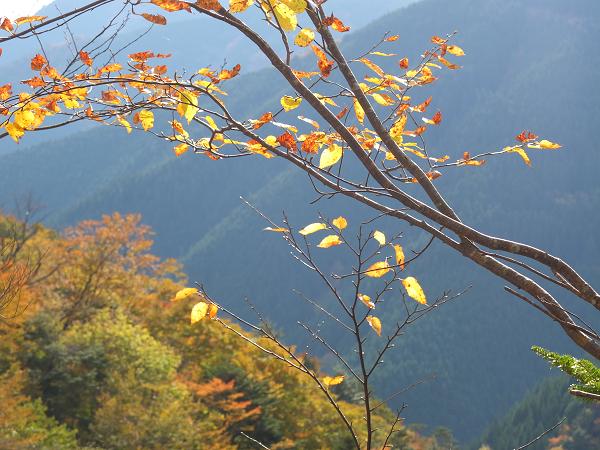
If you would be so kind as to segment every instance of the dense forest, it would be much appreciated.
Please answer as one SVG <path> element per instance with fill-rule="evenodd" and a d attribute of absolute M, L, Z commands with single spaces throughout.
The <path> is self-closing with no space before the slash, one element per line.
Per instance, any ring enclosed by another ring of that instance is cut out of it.
<path fill-rule="evenodd" d="M 213 321 L 188 322 L 192 301 L 171 302 L 177 290 L 200 282 L 221 304 L 247 315 L 258 311 L 287 344 L 310 352 L 309 363 L 321 377 L 345 370 L 298 322 L 322 329 L 322 311 L 296 298 L 295 289 L 328 305 L 327 294 L 311 273 L 290 256 L 286 245 L 262 230 L 267 224 L 240 196 L 271 218 L 285 218 L 298 229 L 319 214 L 348 216 L 351 231 L 368 208 L 340 197 L 311 204 L 318 197 L 304 174 L 278 159 L 246 158 L 218 161 L 188 153 L 176 158 L 159 138 L 111 127 L 76 124 L 14 143 L 0 143 L 0 200 L 3 238 L 17 229 L 30 234 L 20 256 L 24 262 L 39 259 L 39 267 L 1 323 L 0 400 L 0 448 L 257 448 L 242 432 L 273 448 L 351 448 L 325 397 L 303 375 L 284 368 Z M 466 152 L 492 151 L 526 126 L 563 144 L 560 152 L 531 153 L 531 168 L 515 153 L 487 161 L 484 167 L 464 167 L 460 177 L 442 177 L 435 182 L 466 220 L 488 231 L 544 247 L 572 262 L 593 284 L 600 278 L 598 229 L 600 201 L 595 144 L 600 57 L 593 44 L 600 36 L 600 5 L 592 0 L 517 0 L 397 1 L 380 5 L 381 15 L 356 0 L 346 9 L 329 0 L 333 12 L 353 28 L 338 38 L 344 53 L 353 56 L 367 53 L 374 42 L 373 30 L 399 35 L 398 46 L 409 61 L 416 61 L 432 35 L 459 31 L 454 39 L 465 51 L 460 70 L 450 71 L 414 98 L 418 103 L 433 95 L 432 107 L 443 110 L 443 125 L 427 134 L 427 147 L 457 160 Z M 430 297 L 466 291 L 402 335 L 374 378 L 374 396 L 391 401 L 374 416 L 375 424 L 392 421 L 395 409 L 403 407 L 402 430 L 395 434 L 394 449 L 517 448 L 562 421 L 529 447 L 535 449 L 587 450 L 600 446 L 600 409 L 568 394 L 569 380 L 553 371 L 529 349 L 535 345 L 578 356 L 584 355 L 551 320 L 505 293 L 502 283 L 434 241 L 426 256 L 411 266 Z M 196 59 L 218 66 L 240 62 L 243 70 L 227 84 L 229 110 L 236 115 L 254 117 L 277 107 L 290 88 L 260 53 L 246 50 L 235 33 L 207 20 L 198 31 L 198 22 L 182 14 L 168 32 L 154 28 L 141 36 L 139 16 L 115 38 L 115 48 L 133 42 L 131 51 L 172 51 L 170 66 L 195 71 Z M 12 82 L 28 77 L 30 54 L 24 40 L 0 58 L 0 72 Z M 427 245 L 427 234 L 384 217 L 376 225 L 388 236 L 400 233 L 407 254 Z M 348 381 L 330 389 L 349 417 L 361 421 L 359 388 Z M 42 206 L 37 225 L 17 213 L 29 195 Z M 356 350 L 333 329 L 323 329 L 323 336 L 348 356 Z M 314 70 L 314 54 L 300 51 L 292 58 L 298 70 Z M 592 307 L 573 305 L 574 313 L 599 326 Z M 385 72 L 397 70 L 398 58 L 380 58 L 375 61 Z M 58 44 L 48 47 L 48 58 L 63 59 L 69 50 Z M 334 252 L 324 255 L 326 267 L 341 268 L 345 262 Z M 398 322 L 405 310 L 391 303 L 385 321 Z M 83 15 L 75 33 L 84 34 L 97 20 Z M 398 397 L 394 392 L 419 380 L 427 380 Z M 294 113 L 312 116 L 305 101 Z M 347 163 L 348 173 L 357 174 L 361 167 Z M 312 126 L 301 122 L 299 133 L 308 133 Z M 376 352 L 376 342 L 368 341 L 366 352 Z M 171 114 L 156 112 L 156 123 Z M 64 11 L 78 3 L 63 0 Z M 367 76 L 368 68 L 360 67 L 355 73 Z M 50 5 L 39 14 L 53 15 Z"/>
<path fill-rule="evenodd" d="M 0 449 L 150 448 L 156 449 L 235 448 L 256 448 L 239 432 L 245 432 L 272 448 L 327 449 L 348 449 L 347 438 L 326 400 L 307 378 L 284 366 L 209 320 L 191 324 L 188 319 L 192 303 L 171 301 L 186 280 L 179 262 L 160 259 L 152 253 L 151 230 L 140 223 L 140 216 L 112 214 L 97 221 L 84 221 L 61 232 L 38 225 L 30 226 L 11 216 L 1 215 L 0 238 L 21 240 L 18 262 L 36 260 L 36 271 L 4 316 L 15 318 L 2 323 L 0 357 Z M 408 426 L 390 442 L 397 448 L 432 449 L 444 448 L 445 433 L 426 438 Z M 355 402 L 356 390 L 333 386 L 347 416 L 360 421 L 361 410 Z M 392 412 L 381 407 L 375 420 L 380 429 Z M 320 372 L 318 360 L 312 361 L 313 367 Z"/>

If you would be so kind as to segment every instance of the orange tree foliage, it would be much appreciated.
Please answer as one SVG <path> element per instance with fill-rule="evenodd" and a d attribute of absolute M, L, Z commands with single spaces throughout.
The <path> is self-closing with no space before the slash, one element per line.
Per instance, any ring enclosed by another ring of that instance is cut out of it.
<path fill-rule="evenodd" d="M 424 137 L 431 128 L 443 126 L 443 113 L 431 110 L 432 97 L 418 98 L 417 90 L 434 83 L 444 71 L 461 69 L 457 61 L 466 52 L 452 41 L 453 35 L 432 37 L 428 48 L 413 62 L 398 52 L 398 36 L 384 35 L 368 52 L 348 58 L 340 49 L 334 35 L 351 29 L 339 18 L 324 10 L 334 2 L 295 0 L 199 0 L 195 1 L 157 0 L 146 2 L 126 0 L 129 11 L 158 26 L 168 25 L 168 14 L 194 14 L 236 29 L 265 56 L 287 84 L 289 92 L 280 99 L 281 109 L 257 112 L 255 117 L 236 118 L 227 108 L 226 82 L 242 73 L 240 65 L 218 69 L 199 66 L 191 76 L 176 76 L 164 62 L 169 56 L 150 49 L 130 54 L 127 59 L 103 58 L 105 50 L 94 50 L 94 40 L 77 46 L 82 49 L 65 68 L 57 67 L 43 55 L 43 49 L 30 60 L 31 76 L 20 89 L 10 83 L 0 84 L 1 135 L 19 141 L 27 134 L 84 120 L 121 127 L 129 134 L 135 128 L 172 142 L 176 156 L 191 151 L 216 160 L 257 155 L 267 158 L 280 157 L 305 172 L 318 184 L 321 196 L 342 195 L 420 229 L 509 284 L 506 291 L 553 319 L 570 339 L 595 358 L 600 358 L 600 336 L 564 308 L 558 296 L 574 296 L 600 310 L 600 294 L 574 269 L 560 258 L 530 245 L 489 235 L 466 224 L 434 184 L 452 168 L 481 167 L 486 157 L 516 154 L 528 165 L 532 165 L 528 152 L 560 149 L 560 145 L 528 131 L 519 132 L 512 142 L 497 150 L 473 152 L 461 150 L 457 159 L 425 147 Z M 77 16 L 109 4 L 111 0 L 96 0 L 52 18 L 36 16 L 2 20 L 0 44 L 37 35 L 52 27 L 60 27 Z M 314 70 L 300 70 L 294 54 L 305 48 L 313 51 Z M 242 19 L 247 13 L 260 16 L 266 27 L 279 31 L 274 36 L 250 27 Z M 383 69 L 376 59 L 401 57 L 393 71 Z M 358 177 L 349 168 L 355 164 L 363 170 Z M 308 111 L 308 117 L 294 112 L 301 106 Z M 206 313 L 207 306 L 198 305 L 198 313 Z M 558 285 L 561 294 L 550 293 Z"/>
<path fill-rule="evenodd" d="M 96 221 L 85 221 L 59 234 L 41 226 L 29 245 L 44 249 L 46 256 L 41 270 L 52 268 L 43 284 L 22 288 L 31 305 L 14 320 L 0 326 L 4 339 L 11 342 L 10 348 L 0 348 L 0 396 L 3 406 L 0 416 L 0 438 L 12 448 L 29 448 L 37 443 L 56 448 L 77 448 L 80 444 L 105 448 L 252 448 L 250 441 L 242 437 L 241 432 L 257 437 L 274 448 L 347 448 L 349 437 L 328 402 L 310 380 L 231 333 L 224 333 L 220 322 L 203 320 L 192 325 L 187 319 L 193 304 L 187 301 L 172 302 L 171 298 L 184 282 L 178 263 L 170 260 L 162 261 L 151 253 L 150 229 L 139 224 L 140 216 L 115 214 Z M 390 442 L 420 449 L 427 441 L 408 428 L 402 427 Z M 374 438 L 379 440 L 392 416 L 386 407 L 380 407 L 372 420 L 379 429 Z M 341 400 L 340 405 L 351 421 L 362 421 L 362 406 Z M 272 351 L 279 351 L 272 343 L 262 341 L 257 335 L 256 340 Z"/>

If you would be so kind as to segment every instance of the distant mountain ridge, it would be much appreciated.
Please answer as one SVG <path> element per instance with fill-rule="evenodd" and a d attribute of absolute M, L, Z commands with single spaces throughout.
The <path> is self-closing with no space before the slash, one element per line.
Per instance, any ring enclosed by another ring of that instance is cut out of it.
<path fill-rule="evenodd" d="M 413 59 L 426 46 L 431 35 L 459 30 L 458 41 L 467 53 L 461 71 L 444 73 L 441 80 L 430 89 L 435 99 L 431 107 L 443 110 L 443 125 L 428 138 L 428 147 L 458 158 L 463 151 L 492 150 L 507 144 L 516 133 L 528 127 L 565 145 L 559 152 L 532 153 L 533 167 L 528 169 L 516 155 L 505 155 L 480 168 L 465 168 L 438 179 L 438 187 L 450 198 L 462 216 L 487 231 L 541 245 L 566 258 L 592 280 L 600 280 L 599 243 L 596 230 L 600 224 L 600 187 L 596 171 L 600 160 L 598 137 L 600 58 L 594 44 L 600 37 L 600 4 L 589 0 L 512 0 L 457 1 L 425 0 L 344 37 L 344 47 L 349 54 L 360 54 L 374 42 L 373 30 L 400 33 L 399 50 Z M 60 226 L 111 211 L 140 211 L 156 232 L 160 254 L 183 258 L 191 279 L 201 281 L 222 301 L 240 308 L 240 299 L 247 296 L 293 341 L 309 342 L 294 325 L 297 317 L 317 322 L 317 315 L 289 293 L 291 288 L 301 287 L 317 297 L 324 295 L 313 279 L 289 259 L 285 246 L 272 236 L 260 231 L 264 224 L 237 199 L 242 194 L 275 218 L 285 209 L 297 226 L 315 218 L 317 211 L 360 218 L 361 208 L 343 201 L 305 206 L 314 196 L 303 176 L 280 161 L 249 157 L 241 161 L 212 162 L 202 157 L 173 158 L 164 143 L 142 136 L 132 139 L 120 131 L 101 127 L 0 158 L 0 201 L 9 206 L 14 196 L 31 191 L 48 205 L 49 222 Z M 557 350 L 571 350 L 554 324 L 502 293 L 502 286 L 487 275 L 437 247 L 432 255 L 414 268 L 430 293 L 475 285 L 464 299 L 446 306 L 406 335 L 394 357 L 387 358 L 385 374 L 378 380 L 381 396 L 435 371 L 436 381 L 401 398 L 410 405 L 406 415 L 411 421 L 451 427 L 462 440 L 472 439 L 495 417 L 501 415 L 548 370 L 527 349 L 534 343 Z M 256 115 L 270 109 L 288 91 L 273 71 L 268 69 L 240 77 L 232 86 L 233 109 L 241 116 Z M 418 249 L 420 236 L 408 234 L 406 248 Z"/>

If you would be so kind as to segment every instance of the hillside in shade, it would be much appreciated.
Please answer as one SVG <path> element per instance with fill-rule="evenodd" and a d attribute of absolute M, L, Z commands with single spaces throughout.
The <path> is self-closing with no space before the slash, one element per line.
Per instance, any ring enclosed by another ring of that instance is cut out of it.
<path fill-rule="evenodd" d="M 485 166 L 450 172 L 436 182 L 462 216 L 485 231 L 539 245 L 565 258 L 592 281 L 600 281 L 599 243 L 600 201 L 598 136 L 600 56 L 595 47 L 600 35 L 600 4 L 591 0 L 507 0 L 457 1 L 425 0 L 390 14 L 344 37 L 343 46 L 348 55 L 361 55 L 384 31 L 400 34 L 399 46 L 404 55 L 415 59 L 428 44 L 430 36 L 459 30 L 456 40 L 466 52 L 460 71 L 448 72 L 426 92 L 434 96 L 432 107 L 444 111 L 443 124 L 428 137 L 428 147 L 457 159 L 465 151 L 495 150 L 511 143 L 513 136 L 526 127 L 564 145 L 560 151 L 532 154 L 531 169 L 513 154 L 489 161 Z M 155 229 L 158 253 L 182 259 L 190 279 L 202 282 L 216 299 L 249 315 L 243 300 L 246 296 L 291 341 L 317 348 L 296 324 L 297 319 L 316 324 L 323 319 L 290 291 L 296 287 L 317 298 L 325 295 L 318 281 L 290 258 L 284 242 L 261 230 L 266 224 L 238 199 L 241 195 L 267 214 L 279 220 L 284 209 L 296 227 L 313 221 L 319 212 L 362 220 L 366 211 L 340 200 L 308 204 L 316 196 L 305 176 L 280 161 L 257 157 L 214 162 L 198 154 L 174 158 L 165 142 L 141 135 L 127 136 L 122 130 L 98 126 L 65 136 L 46 135 L 44 141 L 0 157 L 0 206 L 9 209 L 15 199 L 30 193 L 45 206 L 45 222 L 58 227 L 113 211 L 142 213 L 144 221 Z M 574 351 L 554 324 L 529 308 L 504 294 L 500 282 L 437 245 L 412 269 L 433 296 L 449 289 L 456 291 L 472 286 L 465 295 L 435 313 L 406 334 L 380 374 L 377 394 L 382 398 L 420 378 L 434 374 L 436 378 L 395 400 L 409 404 L 405 416 L 409 421 L 449 427 L 463 442 L 475 438 L 495 418 L 501 416 L 548 372 L 545 364 L 528 350 L 533 343 L 558 351 Z M 232 112 L 240 116 L 257 116 L 275 107 L 281 96 L 289 93 L 279 76 L 267 67 L 241 76 L 229 88 Z M 223 62 L 215 48 L 193 52 L 184 45 L 174 56 L 174 66 L 196 67 Z M 405 227 L 383 223 L 385 231 L 406 233 L 406 248 L 419 249 L 424 237 Z M 182 23 L 163 36 L 165 48 L 198 23 Z M 310 66 L 314 59 L 298 56 L 298 66 Z M 333 266 L 343 264 L 332 254 L 326 262 Z M 342 337 L 332 334 L 331 339 L 343 345 Z"/>

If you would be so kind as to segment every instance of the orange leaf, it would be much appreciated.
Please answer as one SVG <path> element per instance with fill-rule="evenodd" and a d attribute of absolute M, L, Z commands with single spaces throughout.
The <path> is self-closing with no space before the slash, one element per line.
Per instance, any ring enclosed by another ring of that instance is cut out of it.
<path fill-rule="evenodd" d="M 0 29 L 10 32 L 14 30 L 14 28 L 11 21 L 7 18 L 4 18 L 0 24 Z"/>
<path fill-rule="evenodd" d="M 271 112 L 267 112 L 262 115 L 253 125 L 253 129 L 258 129 L 262 127 L 265 124 L 271 121 L 273 117 L 272 113 Z"/>
<path fill-rule="evenodd" d="M 47 61 L 45 57 L 39 54 L 37 54 L 31 61 L 31 69 L 37 71 L 41 70 L 47 63 Z"/>
<path fill-rule="evenodd" d="M 45 17 L 47 16 L 28 16 L 24 17 L 16 18 L 15 23 L 18 25 L 20 25 L 37 21 L 42 21 L 47 18 Z"/>
<path fill-rule="evenodd" d="M 88 66 L 92 66 L 93 62 L 93 59 L 89 56 L 88 52 L 82 50 L 79 53 L 80 60 L 86 65 Z"/>
<path fill-rule="evenodd" d="M 185 143 L 181 143 L 173 148 L 173 152 L 174 152 L 176 156 L 180 156 L 189 150 L 189 145 Z"/>
<path fill-rule="evenodd" d="M 316 45 L 311 45 L 314 52 L 318 59 L 318 66 L 323 77 L 326 78 L 329 76 L 332 70 L 334 63 L 333 61 L 328 60 L 326 55 L 324 51 Z"/>
<path fill-rule="evenodd" d="M 230 79 L 236 76 L 239 72 L 241 68 L 240 64 L 236 64 L 231 70 L 224 69 L 219 73 L 218 78 L 221 80 L 225 80 Z"/>
<path fill-rule="evenodd" d="M 293 135 L 290 133 L 286 131 L 285 133 L 277 137 L 277 140 L 279 143 L 281 145 L 291 152 L 297 152 L 297 144 Z"/>
<path fill-rule="evenodd" d="M 131 60 L 135 62 L 143 62 L 150 58 L 154 58 L 154 53 L 150 51 L 142 51 L 144 52 L 139 52 L 128 55 Z"/>
<path fill-rule="evenodd" d="M 203 8 L 208 10 L 219 11 L 222 7 L 218 0 L 197 0 L 195 4 L 199 7 Z"/>
<path fill-rule="evenodd" d="M 408 58 L 405 57 L 399 61 L 399 66 L 403 69 L 407 69 L 409 66 L 409 62 Z"/>
<path fill-rule="evenodd" d="M 539 137 L 530 131 L 526 130 L 525 130 L 518 134 L 515 138 L 516 140 L 522 142 L 526 142 L 534 140 L 538 138 Z"/>
<path fill-rule="evenodd" d="M 142 13 L 141 16 L 148 21 L 155 24 L 162 25 L 166 25 L 167 21 L 165 17 L 159 14 L 153 15 L 155 14 Z"/>
<path fill-rule="evenodd" d="M 325 25 L 330 26 L 335 30 L 339 32 L 346 32 L 350 30 L 350 26 L 345 26 L 341 20 L 336 17 L 332 14 L 330 17 L 326 17 L 323 22 Z"/>
<path fill-rule="evenodd" d="M 185 11 L 191 12 L 190 6 L 186 2 L 178 0 L 151 0 L 151 3 L 155 4 L 166 11 L 171 12 L 182 10 L 187 10 Z"/>

